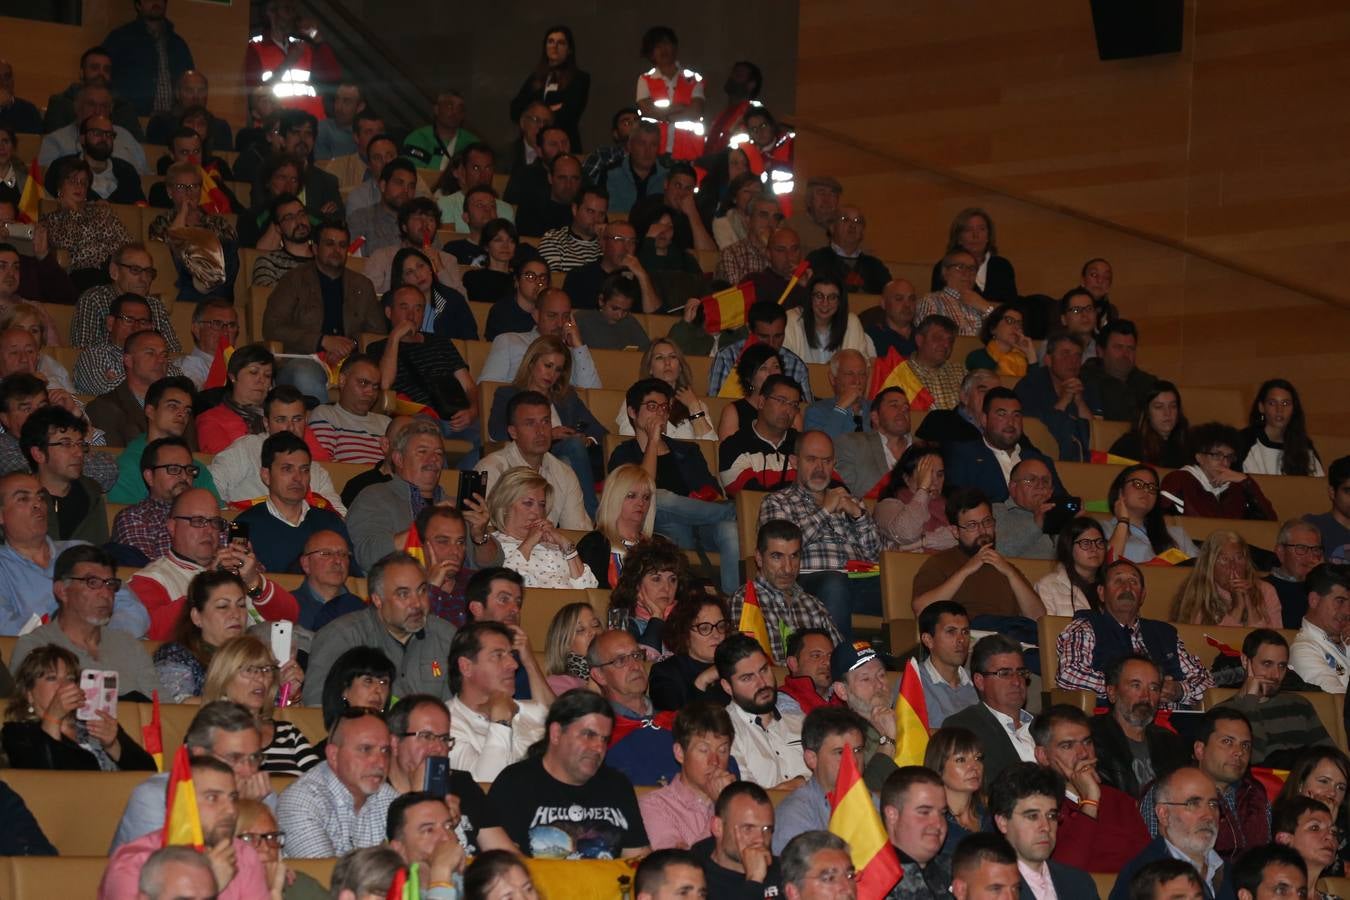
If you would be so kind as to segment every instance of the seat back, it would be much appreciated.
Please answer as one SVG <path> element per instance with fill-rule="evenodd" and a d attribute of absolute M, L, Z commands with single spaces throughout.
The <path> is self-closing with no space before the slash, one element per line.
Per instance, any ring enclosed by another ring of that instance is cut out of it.
<path fill-rule="evenodd" d="M 1321 691 L 1293 692 L 1311 704 L 1321 723 L 1338 747 L 1344 749 L 1346 745 L 1346 737 L 1341 695 L 1331 694 Z M 1215 688 L 1205 691 L 1205 705 L 1207 710 L 1237 695 L 1238 688 Z"/>

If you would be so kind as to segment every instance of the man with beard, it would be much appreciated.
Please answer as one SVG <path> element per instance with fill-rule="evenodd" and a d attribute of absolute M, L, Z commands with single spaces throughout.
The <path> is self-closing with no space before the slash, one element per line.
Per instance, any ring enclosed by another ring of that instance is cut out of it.
<path fill-rule="evenodd" d="M 203 852 L 221 889 L 216 896 L 219 900 L 249 900 L 270 895 L 264 866 L 254 848 L 234 835 L 237 817 L 236 804 L 238 797 L 235 774 L 227 764 L 209 756 L 196 756 L 191 759 L 191 782 L 201 823 L 204 846 Z M 164 844 L 164 835 L 157 829 L 122 846 L 112 855 L 99 887 L 98 898 L 116 900 L 138 896 L 138 877 L 148 858 Z"/>
<path fill-rule="evenodd" d="M 90 200 L 104 200 L 110 203 L 133 204 L 146 201 L 139 174 L 131 163 L 113 155 L 116 133 L 111 119 L 104 115 L 91 115 L 79 124 L 80 151 L 75 156 L 83 157 L 90 167 L 92 178 L 89 190 Z M 47 182 L 45 186 L 51 196 L 56 196 L 56 186 L 53 180 L 58 164 L 70 157 L 60 157 L 47 168 Z"/>
<path fill-rule="evenodd" d="M 650 850 L 634 789 L 622 774 L 604 764 L 605 750 L 613 729 L 614 712 L 604 698 L 579 688 L 562 695 L 548 711 L 543 752 L 509 766 L 494 780 L 488 798 L 490 806 L 499 812 L 501 824 L 523 855 L 544 858 L 615 859 L 643 856 Z"/>
<path fill-rule="evenodd" d="M 1081 612 L 1057 638 L 1058 666 L 1056 686 L 1068 690 L 1090 690 L 1107 703 L 1105 671 L 1112 662 L 1134 653 L 1152 660 L 1161 671 L 1160 704 L 1167 709 L 1200 701 L 1214 682 L 1209 670 L 1186 649 L 1175 627 L 1165 622 L 1139 617 L 1145 594 L 1144 580 L 1138 565 L 1122 557 L 1107 565 L 1099 588 L 1100 610 Z"/>
<path fill-rule="evenodd" d="M 175 498 L 194 486 L 194 478 L 204 470 L 194 462 L 189 444 L 180 436 L 158 437 L 135 453 L 139 463 L 139 476 L 146 492 L 144 498 L 118 512 L 113 523 L 113 541 L 139 551 L 148 562 L 166 555 L 170 548 L 169 523 L 170 509 Z M 162 396 L 156 399 L 163 402 Z"/>
<path fill-rule="evenodd" d="M 607 757 L 608 764 L 625 775 L 636 786 L 668 784 L 680 770 L 675 759 L 673 729 L 675 712 L 671 710 L 657 712 L 648 693 L 649 677 L 644 661 L 644 653 L 633 636 L 626 631 L 604 631 L 592 639 L 587 654 L 591 677 L 614 711 L 615 720 Z"/>
<path fill-rule="evenodd" d="M 1021 894 L 1022 900 L 1054 900 L 1058 897 L 1098 898 L 1094 882 L 1084 869 L 1050 859 L 1056 850 L 1061 821 L 1056 815 L 1063 782 L 1053 772 L 1024 762 L 1009 768 L 990 791 L 989 806 L 997 831 L 1003 834 L 1016 853 L 1023 884 Z"/>
<path fill-rule="evenodd" d="M 1211 778 L 1198 768 L 1184 767 L 1174 771 L 1160 780 L 1156 786 L 1154 812 L 1158 825 L 1156 838 L 1122 869 L 1109 896 L 1109 900 L 1127 900 L 1131 897 L 1130 884 L 1136 871 L 1155 860 L 1171 858 L 1190 863 L 1199 874 L 1204 886 L 1205 900 L 1214 900 L 1221 878 L 1224 861 L 1214 850 L 1221 804 L 1217 787 Z"/>
<path fill-rule="evenodd" d="M 800 585 L 825 605 L 846 643 L 852 640 L 852 614 L 881 615 L 880 577 L 853 578 L 845 571 L 848 562 L 856 560 L 871 561 L 879 559 L 883 546 L 878 528 L 861 501 L 851 495 L 848 488 L 832 480 L 835 460 L 834 445 L 829 435 L 821 431 L 806 431 L 798 437 L 788 466 L 797 470 L 797 480 L 764 499 L 759 512 L 759 524 L 780 519 L 795 522 L 802 531 Z"/>
<path fill-rule="evenodd" d="M 1243 642 L 1240 657 L 1245 678 L 1237 694 L 1216 707 L 1236 709 L 1247 717 L 1252 727 L 1252 761 L 1255 765 L 1289 769 L 1304 749 L 1313 746 L 1332 746 L 1333 742 L 1310 702 L 1292 686 L 1283 690 L 1288 669 L 1289 648 L 1286 640 L 1278 631 L 1259 627 L 1248 633 Z"/>
<path fill-rule="evenodd" d="M 780 687 L 780 696 L 790 698 L 805 714 L 822 705 L 837 705 L 833 692 L 833 680 L 831 672 L 831 657 L 834 646 L 834 639 L 829 631 L 817 628 L 800 628 L 792 632 L 786 641 L 784 662 L 789 674 Z"/>
<path fill-rule="evenodd" d="M 1231 862 L 1241 853 L 1271 841 L 1272 812 L 1266 789 L 1249 771 L 1252 753 L 1252 731 L 1250 723 L 1242 713 L 1229 707 L 1219 706 L 1208 711 L 1203 718 L 1193 746 L 1194 763 L 1216 786 L 1219 798 L 1214 851 L 1226 862 Z M 1149 832 L 1156 836 L 1160 833 L 1161 819 L 1157 812 L 1159 792 L 1157 782 L 1141 796 L 1139 806 Z"/>
<path fill-rule="evenodd" d="M 779 896 L 779 873 L 769 845 L 775 826 L 775 811 L 768 794 L 759 786 L 747 781 L 737 781 L 722 790 L 714 803 L 711 825 L 712 835 L 694 845 L 690 850 L 701 860 L 710 889 L 709 896 L 737 900 L 760 900 Z"/>
<path fill-rule="evenodd" d="M 313 259 L 314 249 L 311 241 L 312 229 L 308 214 L 302 202 L 294 194 L 282 193 L 274 199 L 270 208 L 271 221 L 277 224 L 282 243 L 281 247 L 259 256 L 253 263 L 252 285 L 262 287 L 275 285 L 280 278 L 291 270 Z"/>
<path fill-rule="evenodd" d="M 979 440 L 961 441 L 950 445 L 946 453 L 946 484 L 980 489 L 994 504 L 1007 500 L 1013 466 L 1024 459 L 1034 458 L 1043 462 L 1049 470 L 1053 488 L 1051 496 L 1063 496 L 1065 492 L 1052 460 L 1033 445 L 1024 435 L 1022 401 L 1009 389 L 994 386 L 985 393 L 982 401 L 979 426 L 982 434 Z"/>
<path fill-rule="evenodd" d="M 1142 654 L 1131 653 L 1112 662 L 1104 673 L 1109 710 L 1091 719 L 1090 726 L 1097 756 L 1097 769 L 1103 781 L 1137 799 L 1156 776 L 1188 763 L 1189 753 L 1184 740 L 1175 732 L 1154 723 L 1161 699 L 1162 676 L 1157 664 Z"/>
<path fill-rule="evenodd" d="M 834 648 L 831 658 L 832 689 L 835 698 L 852 710 L 865 724 L 862 734 L 865 743 L 859 761 L 859 769 L 869 790 L 879 793 L 888 776 L 897 769 L 894 759 L 897 738 L 895 708 L 882 659 L 868 642 L 859 641 L 855 643 L 842 643 Z"/>
<path fill-rule="evenodd" d="M 714 658 L 723 691 L 732 698 L 726 709 L 732 718 L 734 734 L 732 752 L 743 778 L 767 788 L 796 789 L 810 773 L 800 751 L 803 720 L 801 714 L 781 713 L 776 706 L 778 690 L 769 659 L 755 638 L 743 634 L 731 635 L 718 646 Z"/>
<path fill-rule="evenodd" d="M 1150 839 L 1139 812 L 1136 799 L 1113 787 L 1103 784 L 1098 772 L 1093 740 L 1087 715 L 1076 707 L 1058 704 L 1045 709 L 1032 723 L 1031 734 L 1036 746 L 1035 757 L 1037 765 L 1056 773 L 1061 780 L 1056 807 L 1061 830 L 1053 849 L 1054 861 L 1084 871 L 1116 872 L 1142 849 Z"/>
<path fill-rule="evenodd" d="M 975 489 L 961 488 L 951 493 L 946 502 L 946 514 L 958 542 L 957 546 L 931 556 L 914 576 L 912 605 L 916 617 L 931 603 L 952 599 L 965 607 L 975 628 L 997 626 L 994 620 L 1015 617 L 1038 619 L 1045 614 L 1044 605 L 1026 577 L 996 549 L 996 521 L 987 496 Z"/>

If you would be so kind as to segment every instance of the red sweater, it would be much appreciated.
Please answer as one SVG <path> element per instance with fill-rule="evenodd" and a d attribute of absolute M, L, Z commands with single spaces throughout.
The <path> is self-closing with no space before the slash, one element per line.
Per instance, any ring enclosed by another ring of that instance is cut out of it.
<path fill-rule="evenodd" d="M 1160 490 L 1180 497 L 1184 504 L 1184 509 L 1179 514 L 1190 517 L 1202 517 L 1240 519 L 1248 518 L 1245 511 L 1249 499 L 1261 514 L 1250 518 L 1277 519 L 1273 505 L 1264 495 L 1254 477 L 1248 476 L 1244 481 L 1232 484 L 1217 497 L 1205 489 L 1192 473 L 1179 469 L 1169 473 L 1163 478 Z M 1171 505 L 1163 498 L 1159 498 L 1166 509 Z"/>
<path fill-rule="evenodd" d="M 1062 864 L 1074 867 L 1086 872 L 1118 872 L 1150 842 L 1151 838 L 1139 813 L 1137 803 L 1121 790 L 1102 784 L 1097 818 L 1093 818 L 1083 813 L 1079 805 L 1066 796 L 1060 803 L 1060 821 L 1057 840 L 1052 859 Z"/>

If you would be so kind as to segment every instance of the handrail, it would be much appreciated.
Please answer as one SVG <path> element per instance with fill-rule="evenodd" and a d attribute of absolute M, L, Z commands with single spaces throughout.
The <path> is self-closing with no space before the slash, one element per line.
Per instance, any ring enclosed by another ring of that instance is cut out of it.
<path fill-rule="evenodd" d="M 1188 241 L 1107 219 L 1089 212 L 944 167 L 866 142 L 847 134 L 794 117 L 792 126 L 799 132 L 806 132 L 900 165 L 937 176 L 981 191 L 1000 195 L 1044 210 L 1084 221 L 1137 239 L 1155 243 L 1290 291 L 1304 295 L 1342 309 L 1350 310 L 1350 300 L 1332 295 L 1322 289 L 1243 262 L 1239 262 L 1194 245 Z"/>

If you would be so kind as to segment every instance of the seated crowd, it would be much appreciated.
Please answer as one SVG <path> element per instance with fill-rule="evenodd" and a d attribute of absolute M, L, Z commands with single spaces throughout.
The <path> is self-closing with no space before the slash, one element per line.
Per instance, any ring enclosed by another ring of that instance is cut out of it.
<path fill-rule="evenodd" d="M 759 103 L 760 69 L 736 61 L 704 139 L 704 77 L 680 65 L 671 28 L 646 31 L 634 105 L 613 114 L 611 142 L 583 155 L 578 124 L 590 88 L 568 28 L 553 28 L 509 112 L 520 128 L 496 188 L 497 152 L 466 129 L 465 98 L 442 90 L 427 125 L 395 138 L 323 41 L 288 0 L 264 3 L 266 28 L 248 44 L 249 115 L 227 162 L 232 126 L 209 112 L 208 85 L 158 0 L 142 0 L 136 18 L 80 58 L 79 81 L 38 109 L 14 97 L 1 113 L 0 228 L 0 633 L 16 640 L 0 668 L 0 758 L 11 768 L 141 772 L 114 835 L 99 897 L 309 898 L 330 895 L 289 860 L 334 858 L 331 897 L 382 897 L 398 871 L 417 863 L 427 899 L 534 897 L 523 859 L 637 859 L 635 897 L 853 897 L 856 858 L 829 827 L 841 770 L 857 770 L 897 862 L 889 898 L 1097 897 L 1091 874 L 1116 873 L 1112 898 L 1285 896 L 1345 873 L 1349 760 L 1307 696 L 1346 693 L 1350 655 L 1350 456 L 1322 464 L 1294 384 L 1277 377 L 1260 384 L 1246 423 L 1187 422 L 1178 385 L 1137 367 L 1140 330 L 1111 298 L 1112 265 L 1094 258 L 1059 301 L 1023 294 L 984 209 L 959 212 L 924 294 L 867 248 L 865 211 L 829 176 L 805 184 L 805 212 L 789 221 L 792 131 Z M 82 674 L 114 680 L 121 701 L 198 706 L 184 737 L 205 850 L 163 845 L 168 779 L 143 739 L 89 703 Z M 1123 423 L 1106 500 L 1070 496 L 1056 464 L 1094 462 L 1094 423 Z M 929 731 L 922 765 L 899 764 L 896 668 L 918 676 Z M 42 185 L 55 203 L 22 240 L 17 132 L 41 132 Z M 0 856 L 57 852 L 0 776 Z M 1331 509 L 1277 510 L 1256 476 L 1326 477 Z M 860 633 L 899 602 L 917 623 L 918 647 L 881 649 Z M 1176 626 L 1240 626 L 1246 637 L 1207 666 Z M 1189 565 L 1164 619 L 1143 614 L 1150 566 Z M 887 550 L 924 556 L 903 596 L 884 602 L 878 564 Z M 716 290 L 751 286 L 742 326 L 721 330 Z M 1270 548 L 1196 518 L 1278 522 Z M 160 207 L 144 235 L 130 234 L 110 203 Z M 1041 700 L 1038 688 L 1077 692 L 1101 712 Z M 147 200 L 144 137 L 166 148 Z M 616 416 L 595 414 L 601 390 L 623 393 Z M 313 706 L 322 734 L 299 728 L 293 708 Z M 624 384 L 606 351 L 636 351 Z M 174 329 L 173 303 L 192 303 L 188 334 Z M 854 311 L 849 294 L 878 295 L 875 307 Z M 1066 618 L 1038 649 L 1045 617 Z M 288 95 L 267 86 L 284 65 Z"/>

